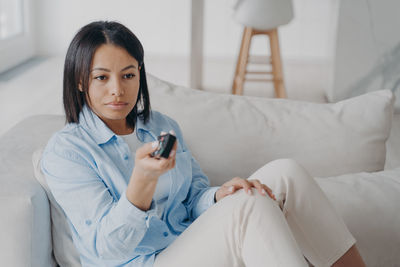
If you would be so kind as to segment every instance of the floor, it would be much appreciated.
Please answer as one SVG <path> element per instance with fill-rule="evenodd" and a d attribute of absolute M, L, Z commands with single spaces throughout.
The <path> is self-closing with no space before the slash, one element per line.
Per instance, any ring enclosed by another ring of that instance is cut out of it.
<path fill-rule="evenodd" d="M 36 58 L 21 66 L 0 75 L 0 136 L 17 123 L 28 116 L 38 114 L 63 114 L 62 105 L 62 88 L 63 56 L 46 58 Z M 323 62 L 309 61 L 284 60 L 284 77 L 288 98 L 292 99 L 322 103 L 327 102 L 325 95 L 325 89 L 329 84 L 330 73 L 329 64 Z M 231 89 L 233 75 L 236 63 L 234 59 L 220 58 L 213 58 L 204 60 L 203 77 L 203 86 L 202 90 L 225 94 L 229 94 Z M 152 55 L 145 58 L 146 71 L 162 79 L 184 86 L 189 86 L 189 60 L 185 58 L 176 58 Z M 396 114 L 393 124 L 392 135 L 388 143 L 388 154 L 387 167 L 400 166 L 400 139 L 393 136 L 400 136 L 400 114 Z M 245 95 L 264 97 L 273 97 L 273 91 L 272 84 L 252 82 L 247 82 L 243 91 Z"/>

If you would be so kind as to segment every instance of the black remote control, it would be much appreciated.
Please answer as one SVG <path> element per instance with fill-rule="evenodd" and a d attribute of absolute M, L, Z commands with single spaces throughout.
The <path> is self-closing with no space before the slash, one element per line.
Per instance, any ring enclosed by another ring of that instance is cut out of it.
<path fill-rule="evenodd" d="M 171 150 L 172 150 L 173 147 L 176 140 L 176 137 L 173 135 L 168 133 L 158 136 L 158 138 L 159 144 L 157 150 L 151 153 L 151 156 L 159 158 L 161 157 L 168 158 Z"/>

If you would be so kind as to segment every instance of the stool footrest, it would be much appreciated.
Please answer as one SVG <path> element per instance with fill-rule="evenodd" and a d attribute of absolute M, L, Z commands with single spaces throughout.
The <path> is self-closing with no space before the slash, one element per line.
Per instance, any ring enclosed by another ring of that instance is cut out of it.
<path fill-rule="evenodd" d="M 246 74 L 273 74 L 272 71 L 247 71 L 246 69 Z"/>
<path fill-rule="evenodd" d="M 258 64 L 271 64 L 272 61 L 270 56 L 249 56 L 247 62 L 247 63 Z"/>
<path fill-rule="evenodd" d="M 252 82 L 271 82 L 275 81 L 273 79 L 269 79 L 255 78 L 247 78 L 244 80 Z"/>

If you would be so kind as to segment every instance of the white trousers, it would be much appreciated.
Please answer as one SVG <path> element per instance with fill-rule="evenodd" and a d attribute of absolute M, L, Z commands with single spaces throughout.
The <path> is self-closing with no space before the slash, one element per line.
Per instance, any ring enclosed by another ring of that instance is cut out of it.
<path fill-rule="evenodd" d="M 287 267 L 308 266 L 306 259 L 314 266 L 330 266 L 337 260 L 354 244 L 355 240 L 338 214 L 313 178 L 307 173 L 305 169 L 291 159 L 280 159 L 269 163 L 255 172 L 249 179 L 257 179 L 271 188 L 276 197 L 277 201 L 272 200 L 269 196 L 261 196 L 255 189 L 250 197 L 242 190 L 224 198 L 211 207 L 196 220 L 168 247 L 156 256 L 154 267 L 243 267 L 255 267 L 268 266 Z"/>

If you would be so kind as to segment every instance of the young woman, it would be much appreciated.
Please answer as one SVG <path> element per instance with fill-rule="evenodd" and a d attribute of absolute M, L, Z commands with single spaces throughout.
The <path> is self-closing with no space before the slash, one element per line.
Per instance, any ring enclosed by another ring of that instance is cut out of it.
<path fill-rule="evenodd" d="M 79 252 L 82 266 L 191 266 L 245 266 L 249 267 L 270 266 L 307 266 L 307 261 L 316 266 L 365 266 L 355 246 L 355 240 L 318 186 L 302 167 L 292 160 L 276 160 L 261 168 L 248 179 L 236 177 L 219 187 L 210 187 L 207 178 L 185 144 L 179 127 L 174 120 L 158 112 L 151 110 L 141 43 L 132 32 L 119 23 L 98 21 L 84 26 L 71 41 L 65 60 L 63 98 L 67 124 L 49 140 L 41 160 L 41 167 L 53 195 L 66 214 L 72 232 L 74 244 Z M 168 158 L 157 158 L 150 155 L 158 146 L 157 137 L 163 130 L 176 136 L 177 140 Z"/>

